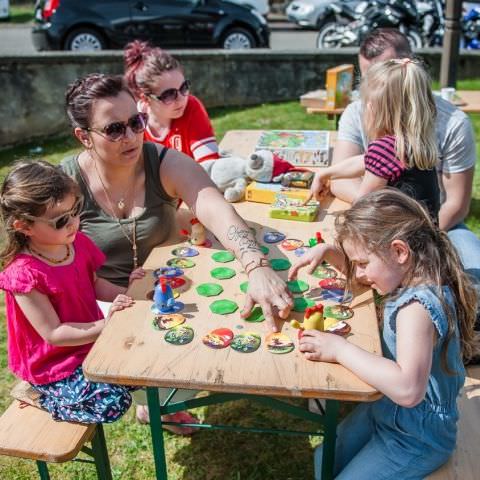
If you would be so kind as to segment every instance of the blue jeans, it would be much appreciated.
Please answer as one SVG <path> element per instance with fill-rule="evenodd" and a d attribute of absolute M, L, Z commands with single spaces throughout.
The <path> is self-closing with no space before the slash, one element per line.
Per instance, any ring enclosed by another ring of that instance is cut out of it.
<path fill-rule="evenodd" d="M 372 404 L 361 404 L 337 427 L 337 439 L 335 457 L 334 476 L 336 480 L 420 480 L 438 468 L 448 460 L 448 454 L 426 448 L 411 447 L 408 434 L 392 436 L 385 434 L 385 425 L 379 425 L 378 417 L 380 412 L 373 413 Z M 315 464 L 315 480 L 321 480 L 322 457 L 323 449 L 321 445 L 315 450 L 314 460 Z"/>
<path fill-rule="evenodd" d="M 478 288 L 480 285 L 480 240 L 464 223 L 460 223 L 447 232 L 450 239 L 457 251 L 464 267 L 465 272 L 471 275 Z"/>

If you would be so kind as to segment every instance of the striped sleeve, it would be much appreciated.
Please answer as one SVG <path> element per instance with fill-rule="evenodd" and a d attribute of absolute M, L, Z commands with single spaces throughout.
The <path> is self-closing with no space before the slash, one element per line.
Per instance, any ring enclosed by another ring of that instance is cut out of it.
<path fill-rule="evenodd" d="M 374 175 L 387 180 L 389 185 L 396 183 L 404 172 L 405 168 L 398 159 L 395 152 L 395 138 L 392 136 L 386 136 L 371 142 L 368 146 L 367 151 L 364 157 L 365 169 Z"/>

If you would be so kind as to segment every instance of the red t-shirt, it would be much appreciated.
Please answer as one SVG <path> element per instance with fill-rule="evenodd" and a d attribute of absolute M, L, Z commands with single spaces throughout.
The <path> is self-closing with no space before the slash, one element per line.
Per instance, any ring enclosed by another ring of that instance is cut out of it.
<path fill-rule="evenodd" d="M 192 95 L 189 95 L 186 108 L 182 117 L 172 120 L 169 131 L 161 138 L 153 135 L 148 126 L 143 137 L 147 141 L 161 144 L 167 147 L 175 149 L 186 154 L 198 162 L 202 162 L 206 160 L 219 158 L 218 148 L 211 123 L 205 108 L 198 98 Z M 146 111 L 146 106 L 140 101 L 138 106 L 140 111 Z"/>
<path fill-rule="evenodd" d="M 57 346 L 49 344 L 39 335 L 16 302 L 14 295 L 20 293 L 28 293 L 35 289 L 42 294 L 47 296 L 59 318 L 61 323 L 73 322 L 82 323 L 92 322 L 104 318 L 97 304 L 94 283 L 94 273 L 103 264 L 105 257 L 98 247 L 85 235 L 78 231 L 73 245 L 75 258 L 69 265 L 59 266 L 52 266 L 28 254 L 19 254 L 0 274 L 0 289 L 5 291 L 8 337 L 8 360 L 10 369 L 20 378 L 33 384 L 40 385 L 61 380 L 71 375 L 83 361 L 91 348 L 93 343 L 75 346 Z"/>

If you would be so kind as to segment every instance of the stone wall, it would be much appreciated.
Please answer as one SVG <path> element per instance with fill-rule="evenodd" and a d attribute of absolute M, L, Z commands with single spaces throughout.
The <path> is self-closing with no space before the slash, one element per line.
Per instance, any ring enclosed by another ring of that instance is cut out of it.
<path fill-rule="evenodd" d="M 356 49 L 336 50 L 283 51 L 257 50 L 242 52 L 232 52 L 220 50 L 200 51 L 175 51 L 174 55 L 183 63 L 186 75 L 193 83 L 193 92 L 203 100 L 207 107 L 251 105 L 297 99 L 304 92 L 323 87 L 326 69 L 342 63 L 356 63 Z M 68 126 L 63 107 L 64 93 L 68 84 L 78 77 L 93 72 L 122 73 L 122 52 L 102 52 L 87 55 L 64 52 L 49 52 L 28 56 L 7 56 L 0 59 L 0 93 L 2 97 L 0 104 L 0 146 L 17 144 L 40 137 L 56 135 L 68 132 Z M 458 78 L 480 78 L 480 52 L 469 52 L 462 55 L 459 63 Z M 438 78 L 441 51 L 421 53 L 430 66 L 433 78 Z"/>

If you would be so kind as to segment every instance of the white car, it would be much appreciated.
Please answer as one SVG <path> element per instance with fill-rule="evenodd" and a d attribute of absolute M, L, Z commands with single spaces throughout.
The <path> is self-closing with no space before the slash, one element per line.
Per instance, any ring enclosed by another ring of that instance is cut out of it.
<path fill-rule="evenodd" d="M 230 2 L 241 5 L 253 7 L 255 9 L 262 15 L 265 16 L 269 13 L 269 4 L 268 0 L 226 0 Z"/>
<path fill-rule="evenodd" d="M 5 19 L 9 17 L 9 0 L 0 0 L 0 19 Z"/>

